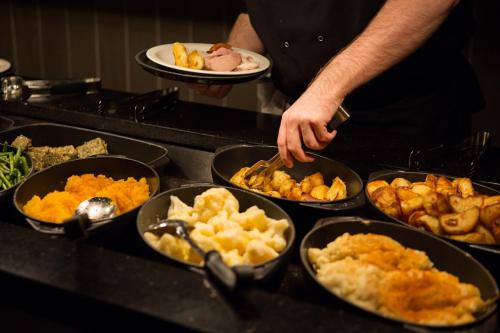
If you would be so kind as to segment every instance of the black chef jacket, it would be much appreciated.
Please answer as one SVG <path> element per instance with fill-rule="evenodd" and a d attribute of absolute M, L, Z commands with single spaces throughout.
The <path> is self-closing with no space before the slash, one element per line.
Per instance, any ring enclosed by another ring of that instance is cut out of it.
<path fill-rule="evenodd" d="M 384 131 L 406 134 L 409 141 L 422 142 L 426 140 L 432 142 L 448 141 L 466 135 L 470 129 L 470 113 L 482 108 L 482 97 L 471 68 L 461 52 L 467 41 L 473 26 L 471 0 L 462 0 L 435 34 L 414 54 L 348 95 L 344 103 L 352 110 L 354 120 Z M 293 100 L 299 97 L 322 66 L 363 31 L 383 5 L 386 0 L 247 0 L 245 9 L 253 26 L 273 61 L 272 77 L 276 87 Z"/>

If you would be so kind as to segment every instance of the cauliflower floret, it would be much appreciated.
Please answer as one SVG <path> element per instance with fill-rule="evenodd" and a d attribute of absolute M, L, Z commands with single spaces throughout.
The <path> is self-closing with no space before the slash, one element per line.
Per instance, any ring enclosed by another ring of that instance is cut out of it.
<path fill-rule="evenodd" d="M 246 233 L 241 229 L 229 229 L 227 230 L 221 231 L 215 236 L 215 240 L 219 243 L 220 247 L 227 251 L 236 250 L 241 254 L 243 254 L 250 239 Z"/>
<path fill-rule="evenodd" d="M 238 251 L 238 250 L 235 249 L 230 251 L 222 253 L 223 260 L 227 265 L 231 267 L 237 265 L 242 265 L 244 264 L 244 260 L 243 258 Z"/>
<path fill-rule="evenodd" d="M 267 230 L 268 226 L 268 219 L 266 216 L 264 211 L 255 206 L 251 206 L 253 207 L 248 208 L 245 212 L 239 213 L 238 212 L 231 214 L 230 219 L 238 223 L 242 228 L 246 230 L 250 230 L 255 228 L 259 230 L 259 231 L 263 231 Z"/>
<path fill-rule="evenodd" d="M 192 209 L 194 208 L 186 204 L 182 201 L 176 196 L 170 196 L 170 200 L 171 202 L 168 211 L 167 215 L 169 219 L 178 219 L 186 221 L 188 224 L 193 225 L 196 223 L 199 218 L 197 213 Z"/>
<path fill-rule="evenodd" d="M 236 198 L 227 189 L 223 188 L 212 188 L 195 197 L 193 210 L 199 215 L 198 220 L 202 222 L 206 222 L 210 219 L 216 215 L 221 211 L 225 211 L 229 214 L 239 211 L 239 204 Z"/>
<path fill-rule="evenodd" d="M 245 252 L 244 257 L 245 262 L 252 264 L 258 264 L 263 262 L 268 261 L 278 256 L 278 253 L 270 247 L 265 244 L 262 240 L 254 239 L 247 244 L 247 247 Z"/>

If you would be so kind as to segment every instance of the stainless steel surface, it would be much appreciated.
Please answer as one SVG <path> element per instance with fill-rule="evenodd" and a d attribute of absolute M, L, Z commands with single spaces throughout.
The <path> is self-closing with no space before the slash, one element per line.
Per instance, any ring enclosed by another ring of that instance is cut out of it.
<path fill-rule="evenodd" d="M 25 80 L 19 76 L 10 76 L 1 79 L 1 99 L 5 101 L 15 101 L 24 100 L 30 98 L 48 96 L 61 93 L 73 93 L 77 92 L 88 93 L 95 92 L 100 89 L 101 83 L 101 78 L 91 78 L 64 80 Z"/>
<path fill-rule="evenodd" d="M 268 160 L 261 160 L 252 165 L 249 170 L 245 174 L 245 178 L 249 178 L 253 175 L 265 173 L 271 173 L 280 168 L 284 165 L 279 153 L 277 153 Z M 330 121 L 327 125 L 328 132 L 330 132 L 339 127 L 343 123 L 351 117 L 349 113 L 344 106 L 340 105 Z"/>
<path fill-rule="evenodd" d="M 75 212 L 78 215 L 87 214 L 89 220 L 93 222 L 97 222 L 102 220 L 111 218 L 115 216 L 117 207 L 110 198 L 104 197 L 94 197 L 80 203 Z"/>

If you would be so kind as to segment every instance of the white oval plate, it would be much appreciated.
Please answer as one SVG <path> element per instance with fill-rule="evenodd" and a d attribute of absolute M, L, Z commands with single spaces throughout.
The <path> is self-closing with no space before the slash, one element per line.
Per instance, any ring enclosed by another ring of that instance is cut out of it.
<path fill-rule="evenodd" d="M 5 72 L 11 68 L 11 63 L 9 61 L 0 58 L 0 74 L 4 72 Z"/>
<path fill-rule="evenodd" d="M 153 47 L 147 50 L 146 55 L 150 60 L 160 65 L 181 71 L 202 74 L 232 76 L 245 75 L 263 72 L 269 68 L 270 62 L 267 58 L 259 54 L 243 49 L 233 47 L 233 50 L 242 54 L 243 56 L 248 55 L 253 57 L 258 63 L 259 67 L 255 69 L 242 71 L 221 71 L 201 70 L 188 68 L 175 65 L 175 62 L 172 50 L 172 44 L 166 44 Z M 197 50 L 205 53 L 214 44 L 202 43 L 183 43 L 186 47 L 189 53 L 190 51 Z"/>

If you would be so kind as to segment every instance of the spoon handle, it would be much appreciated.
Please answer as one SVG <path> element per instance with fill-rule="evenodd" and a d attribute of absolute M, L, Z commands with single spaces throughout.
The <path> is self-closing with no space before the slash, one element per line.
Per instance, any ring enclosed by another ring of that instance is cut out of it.
<path fill-rule="evenodd" d="M 212 250 L 206 253 L 204 260 L 205 262 L 205 266 L 215 279 L 227 288 L 228 290 L 233 291 L 236 287 L 237 281 L 237 277 L 235 272 L 223 262 L 221 255 L 217 252 Z"/>

